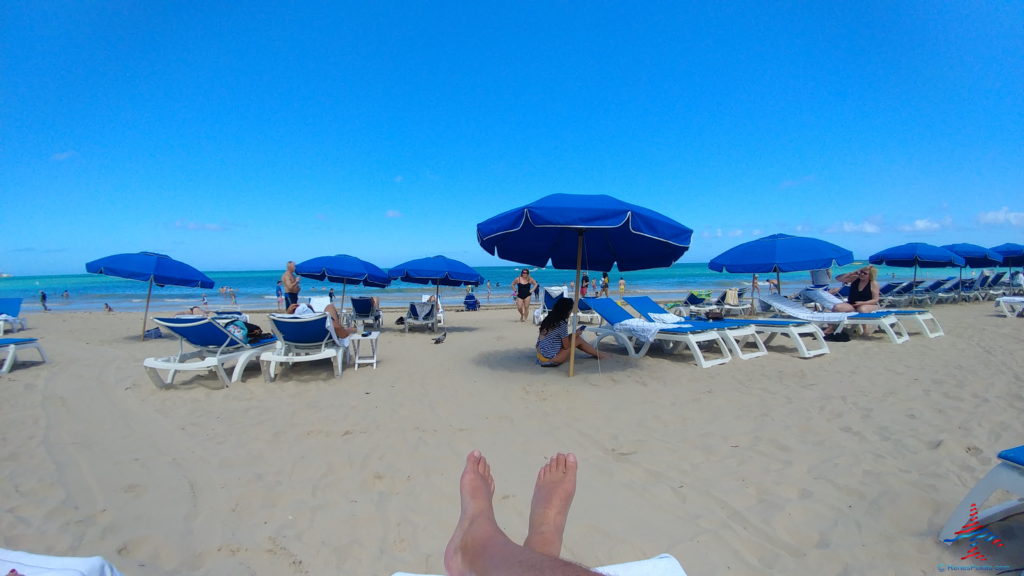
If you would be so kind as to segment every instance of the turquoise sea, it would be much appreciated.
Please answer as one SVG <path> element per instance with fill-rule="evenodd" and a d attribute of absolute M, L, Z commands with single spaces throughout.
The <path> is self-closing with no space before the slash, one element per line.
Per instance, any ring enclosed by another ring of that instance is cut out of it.
<path fill-rule="evenodd" d="M 20 297 L 24 299 L 23 312 L 40 312 L 39 293 L 45 290 L 51 311 L 102 311 L 105 302 L 117 311 L 143 311 L 147 287 L 145 283 L 91 274 L 70 275 L 10 277 L 0 278 L 0 297 Z M 151 311 L 179 311 L 201 303 L 204 293 L 212 309 L 232 303 L 230 293 L 219 290 L 230 287 L 239 306 L 244 310 L 272 309 L 276 307 L 275 287 L 282 270 L 206 272 L 217 283 L 213 290 L 175 287 L 153 287 Z M 662 301 L 683 299 L 690 290 L 718 290 L 751 282 L 751 275 L 719 273 L 709 270 L 706 263 L 679 263 L 667 268 L 621 273 L 616 270 L 610 272 L 610 294 L 616 295 L 619 276 L 627 281 L 627 294 L 647 294 Z M 491 284 L 489 300 L 486 285 L 475 289 L 484 304 L 512 304 L 510 284 L 522 268 L 509 265 L 476 268 Z M 384 289 L 348 286 L 347 295 L 377 295 L 384 306 L 405 306 L 410 300 L 419 300 L 421 294 L 433 293 L 435 287 L 397 282 Z M 574 279 L 574 270 L 531 269 L 534 277 L 544 286 L 567 284 Z M 340 299 L 343 286 L 309 279 L 302 279 L 302 296 L 325 296 L 332 286 Z M 783 290 L 797 289 L 810 281 L 807 271 L 782 274 Z M 461 304 L 466 288 L 440 287 L 443 304 Z M 880 267 L 880 280 L 911 278 L 913 269 Z M 918 270 L 918 278 L 938 278 L 957 274 L 957 269 Z M 838 269 L 837 273 L 855 268 L 859 262 Z M 760 281 L 766 281 L 769 275 L 761 274 Z M 590 277 L 601 278 L 599 271 Z M 70 297 L 62 297 L 65 289 Z"/>

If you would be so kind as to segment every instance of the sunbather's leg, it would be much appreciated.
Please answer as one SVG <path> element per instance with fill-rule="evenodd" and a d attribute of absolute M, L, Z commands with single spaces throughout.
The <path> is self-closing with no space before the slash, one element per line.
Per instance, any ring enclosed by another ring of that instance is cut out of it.
<path fill-rule="evenodd" d="M 488 464 L 478 450 L 467 455 L 466 464 L 460 480 L 461 513 L 455 531 L 445 550 L 444 565 L 449 576 L 529 575 L 544 576 L 593 576 L 595 573 L 577 565 L 539 553 L 512 542 L 498 526 L 494 516 L 492 501 L 494 485 Z"/>
<path fill-rule="evenodd" d="M 574 495 L 576 484 L 577 461 L 575 455 L 560 453 L 550 459 L 539 471 L 532 499 L 528 533 L 524 543 L 524 547 L 549 556 L 560 557 L 564 532 L 569 511 Z"/>
<path fill-rule="evenodd" d="M 599 358 L 606 358 L 609 354 L 602 352 L 600 352 L 589 343 L 581 337 L 577 337 L 577 341 L 576 345 L 579 349 L 592 356 Z"/>

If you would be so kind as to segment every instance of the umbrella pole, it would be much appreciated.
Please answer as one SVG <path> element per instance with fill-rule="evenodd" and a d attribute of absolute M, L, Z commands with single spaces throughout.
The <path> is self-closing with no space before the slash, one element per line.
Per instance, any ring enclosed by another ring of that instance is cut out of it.
<path fill-rule="evenodd" d="M 151 275 L 148 288 L 146 304 L 144 314 L 143 324 L 142 331 L 142 340 L 145 340 L 146 327 L 150 302 L 151 295 L 153 283 L 153 278 Z"/>
<path fill-rule="evenodd" d="M 755 299 L 755 292 L 759 294 L 760 289 L 759 285 L 755 279 L 756 274 L 752 274 L 751 288 L 750 292 L 751 310 L 751 315 L 755 317 L 758 316 Z"/>
<path fill-rule="evenodd" d="M 440 285 L 439 282 L 435 284 L 435 309 L 433 318 L 432 331 L 436 333 L 437 321 L 438 315 L 441 309 L 441 305 L 439 295 L 439 287 Z"/>
<path fill-rule="evenodd" d="M 339 319 L 344 320 L 344 312 L 345 300 L 346 296 L 347 284 L 343 282 L 343 290 L 341 302 L 341 307 L 339 313 Z"/>
<path fill-rule="evenodd" d="M 780 296 L 782 295 L 781 280 L 780 273 L 777 267 L 776 270 L 777 283 L 776 285 Z"/>
<path fill-rule="evenodd" d="M 576 341 L 576 326 L 578 315 L 578 308 L 580 293 L 581 263 L 582 259 L 583 239 L 584 232 L 581 228 L 578 232 L 578 245 L 576 271 L 574 289 L 573 309 L 570 316 L 571 320 L 569 371 L 569 378 L 574 376 Z"/>

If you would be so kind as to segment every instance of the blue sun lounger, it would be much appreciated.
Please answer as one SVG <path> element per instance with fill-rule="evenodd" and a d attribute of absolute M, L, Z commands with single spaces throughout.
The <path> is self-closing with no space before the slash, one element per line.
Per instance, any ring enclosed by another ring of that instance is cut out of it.
<path fill-rule="evenodd" d="M 645 355 L 653 342 L 657 341 L 662 344 L 667 351 L 673 351 L 678 344 L 683 343 L 689 348 L 697 364 L 703 368 L 723 364 L 732 360 L 729 348 L 718 330 L 705 327 L 697 328 L 685 323 L 677 325 L 658 323 L 636 318 L 610 298 L 589 299 L 590 306 L 607 325 L 602 324 L 591 331 L 597 336 L 592 343 L 596 348 L 605 338 L 611 338 L 624 348 L 630 357 L 641 357 Z M 719 358 L 707 359 L 700 347 L 701 342 L 709 342 L 717 346 L 721 354 Z"/>
<path fill-rule="evenodd" d="M 754 318 L 740 320 L 726 319 L 710 323 L 714 326 L 753 326 L 755 331 L 768 334 L 767 338 L 763 340 L 763 345 L 768 347 L 777 336 L 787 336 L 797 350 L 800 358 L 809 358 L 830 353 L 829 347 L 820 328 L 810 322 L 797 320 L 769 319 Z M 672 314 L 648 296 L 626 297 L 626 302 L 647 319 L 664 318 L 666 314 Z M 805 342 L 804 337 L 809 337 L 811 341 Z"/>
<path fill-rule="evenodd" d="M 305 316 L 274 314 L 269 315 L 273 331 L 277 339 L 277 344 L 274 350 L 264 351 L 259 357 L 262 372 L 266 381 L 271 383 L 277 377 L 278 365 L 290 365 L 297 362 L 307 362 L 328 359 L 332 361 L 334 377 L 342 376 L 345 355 L 348 348 L 348 339 L 338 339 L 328 324 L 329 320 L 326 312 Z"/>
<path fill-rule="evenodd" d="M 20 329 L 27 329 L 27 321 L 19 316 L 23 300 L 22 298 L 0 298 L 0 336 L 2 336 L 8 327 L 15 333 Z"/>
<path fill-rule="evenodd" d="M 39 354 L 43 363 L 48 361 L 44 351 L 36 338 L 0 338 L 0 351 L 6 352 L 6 358 L 0 366 L 0 374 L 5 374 L 10 372 L 17 360 L 17 353 L 24 350 L 33 349 Z"/>
<path fill-rule="evenodd" d="M 372 297 L 359 297 L 353 296 L 350 300 L 352 305 L 353 321 L 362 321 L 366 325 L 378 329 L 383 326 L 383 315 L 382 311 L 374 306 L 374 301 Z"/>
<path fill-rule="evenodd" d="M 179 341 L 179 351 L 175 356 L 146 358 L 143 363 L 146 373 L 158 388 L 165 388 L 173 385 L 176 374 L 185 371 L 215 372 L 222 384 L 222 388 L 239 381 L 248 363 L 267 347 L 276 343 L 274 338 L 265 338 L 254 344 L 250 344 L 231 333 L 214 318 L 198 318 L 192 317 L 175 318 L 153 318 L 154 322 L 175 334 Z M 236 363 L 230 379 L 225 370 L 225 366 L 232 362 Z M 159 370 L 165 370 L 169 373 L 165 379 L 161 377 Z M 186 343 L 194 349 L 186 352 Z"/>

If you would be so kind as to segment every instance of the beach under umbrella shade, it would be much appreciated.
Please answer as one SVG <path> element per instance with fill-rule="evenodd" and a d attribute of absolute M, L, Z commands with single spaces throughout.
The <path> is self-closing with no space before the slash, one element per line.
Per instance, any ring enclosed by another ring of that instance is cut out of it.
<path fill-rule="evenodd" d="M 128 279 L 148 282 L 148 287 L 142 332 L 144 340 L 153 284 L 160 286 L 170 285 L 208 289 L 213 288 L 214 281 L 194 267 L 163 254 L 148 252 L 138 252 L 112 255 L 89 262 L 85 266 L 87 272 Z"/>
<path fill-rule="evenodd" d="M 783 234 L 774 234 L 738 245 L 713 258 L 708 265 L 709 269 L 720 272 L 739 273 L 775 273 L 781 294 L 780 273 L 824 269 L 848 264 L 853 261 L 853 255 L 851 251 L 835 244 L 815 238 L 794 236 Z"/>
<path fill-rule="evenodd" d="M 502 213 L 477 224 L 478 242 L 485 251 L 505 260 L 537 267 L 551 266 L 557 269 L 575 269 L 574 314 L 578 306 L 581 268 L 606 272 L 616 266 L 621 272 L 672 266 L 688 249 L 692 235 L 691 229 L 658 212 L 605 195 L 552 194 L 526 205 Z M 575 333 L 572 329 L 569 374 L 574 374 Z"/>
<path fill-rule="evenodd" d="M 343 284 L 343 291 L 341 301 L 341 313 L 344 312 L 347 285 L 361 285 L 369 287 L 382 288 L 387 287 L 391 281 L 387 274 L 377 266 L 354 256 L 343 254 L 316 257 L 296 264 L 295 271 L 299 276 L 324 281 Z"/>
<path fill-rule="evenodd" d="M 914 267 L 913 281 L 916 285 L 917 268 L 924 268 L 963 267 L 966 263 L 964 258 L 942 247 L 924 243 L 909 243 L 885 249 L 870 256 L 868 261 L 873 264 L 897 267 Z"/>
<path fill-rule="evenodd" d="M 440 255 L 436 256 L 412 260 L 393 267 L 388 270 L 388 276 L 391 280 L 428 285 L 435 285 L 435 303 L 440 309 L 439 286 L 459 286 L 468 285 L 477 286 L 485 280 L 476 270 L 462 262 Z M 432 328 L 436 331 L 436 320 L 437 316 L 435 312 L 434 321 Z"/>

